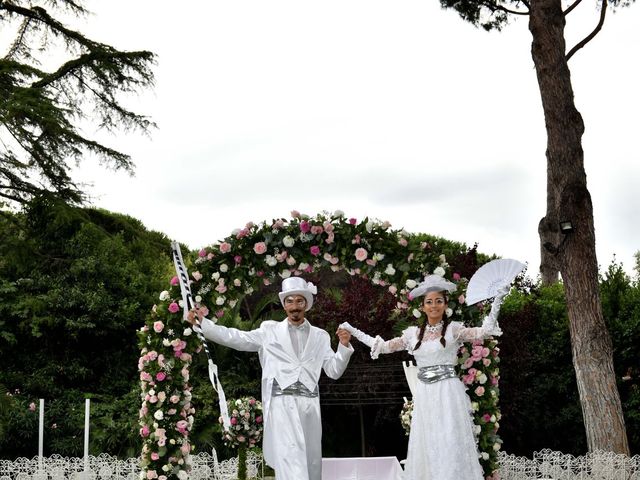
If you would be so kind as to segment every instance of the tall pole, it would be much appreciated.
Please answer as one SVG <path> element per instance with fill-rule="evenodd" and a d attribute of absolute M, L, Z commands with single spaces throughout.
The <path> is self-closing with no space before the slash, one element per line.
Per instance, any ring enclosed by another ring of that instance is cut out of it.
<path fill-rule="evenodd" d="M 38 446 L 38 454 L 39 470 L 42 471 L 43 469 L 43 448 L 44 426 L 44 399 L 39 399 L 39 423 Z"/>
<path fill-rule="evenodd" d="M 90 399 L 86 398 L 85 401 L 85 416 L 84 439 L 84 472 L 88 471 L 89 463 L 88 454 L 89 456 L 89 431 L 90 409 Z"/>

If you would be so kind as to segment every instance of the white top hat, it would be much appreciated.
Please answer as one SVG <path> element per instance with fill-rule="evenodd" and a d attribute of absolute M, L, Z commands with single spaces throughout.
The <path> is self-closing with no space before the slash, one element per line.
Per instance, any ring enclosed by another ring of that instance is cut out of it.
<path fill-rule="evenodd" d="M 313 304 L 313 295 L 317 293 L 317 288 L 313 283 L 305 281 L 302 277 L 289 277 L 283 280 L 281 289 L 283 290 L 278 294 L 283 307 L 285 298 L 291 295 L 300 295 L 304 297 L 306 301 L 306 306 L 305 311 L 309 311 Z"/>
<path fill-rule="evenodd" d="M 425 277 L 424 281 L 422 282 L 415 288 L 409 294 L 411 298 L 416 298 L 432 291 L 446 291 L 450 293 L 456 290 L 457 286 L 453 283 L 446 280 L 442 277 L 438 275 L 433 274 Z"/>

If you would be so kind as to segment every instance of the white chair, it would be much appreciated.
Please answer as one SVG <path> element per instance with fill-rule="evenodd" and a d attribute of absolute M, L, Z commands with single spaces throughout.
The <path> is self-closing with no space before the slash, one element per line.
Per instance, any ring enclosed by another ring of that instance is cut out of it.
<path fill-rule="evenodd" d="M 402 363 L 406 379 L 411 392 L 412 397 L 416 396 L 415 395 L 415 390 L 417 379 L 418 367 L 411 361 L 406 361 Z"/>

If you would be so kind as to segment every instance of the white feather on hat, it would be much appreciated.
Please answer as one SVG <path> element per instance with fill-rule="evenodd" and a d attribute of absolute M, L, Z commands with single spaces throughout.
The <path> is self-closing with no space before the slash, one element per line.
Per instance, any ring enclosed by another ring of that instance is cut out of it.
<path fill-rule="evenodd" d="M 310 310 L 313 304 L 313 295 L 317 294 L 317 288 L 313 283 L 305 281 L 302 277 L 289 277 L 283 280 L 281 288 L 282 291 L 278 294 L 282 305 L 284 306 L 284 300 L 291 295 L 300 295 L 304 297 L 306 301 L 306 306 L 305 311 Z"/>
<path fill-rule="evenodd" d="M 420 283 L 417 287 L 410 291 L 409 295 L 411 299 L 422 296 L 431 291 L 446 291 L 450 293 L 456 290 L 457 288 L 456 284 L 446 280 L 442 276 L 433 274 L 425 277 L 424 281 Z"/>

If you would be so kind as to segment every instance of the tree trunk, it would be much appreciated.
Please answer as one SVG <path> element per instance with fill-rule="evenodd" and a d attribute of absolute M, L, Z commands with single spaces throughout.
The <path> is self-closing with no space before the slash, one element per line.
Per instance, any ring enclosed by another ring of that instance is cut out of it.
<path fill-rule="evenodd" d="M 569 69 L 565 56 L 564 25 L 565 21 L 560 0 L 531 0 L 529 27 L 533 37 L 532 52 L 540 90 L 548 138 L 547 149 L 547 213 L 540 223 L 541 243 L 544 252 L 541 270 L 549 281 L 556 266 L 564 282 L 569 320 L 573 359 L 589 450 L 603 450 L 629 454 L 629 450 L 619 394 L 617 389 L 613 364 L 611 340 L 604 321 L 600 302 L 592 204 L 587 187 L 581 138 L 584 131 L 583 119 L 575 106 Z M 558 232 L 558 221 L 572 221 L 574 232 L 567 235 Z"/>

